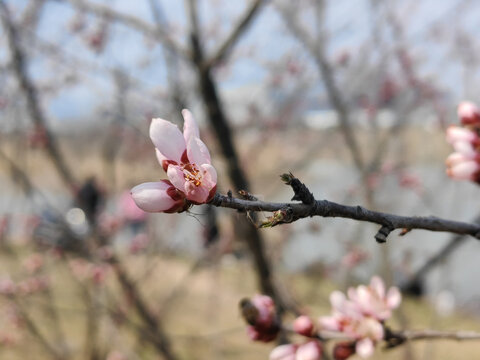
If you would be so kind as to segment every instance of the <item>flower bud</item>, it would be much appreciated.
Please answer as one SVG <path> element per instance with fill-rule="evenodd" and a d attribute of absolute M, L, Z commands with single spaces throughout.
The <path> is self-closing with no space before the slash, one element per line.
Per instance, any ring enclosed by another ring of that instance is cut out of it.
<path fill-rule="evenodd" d="M 344 360 L 348 358 L 352 355 L 355 354 L 355 343 L 349 342 L 342 342 L 337 344 L 336 344 L 333 350 L 333 358 L 336 360 Z"/>
<path fill-rule="evenodd" d="M 308 337 L 312 337 L 314 330 L 314 325 L 312 321 L 308 316 L 304 315 L 303 315 L 296 318 L 293 324 L 293 327 L 294 331 L 301 335 Z"/>
<path fill-rule="evenodd" d="M 467 125 L 480 126 L 480 110 L 473 102 L 464 101 L 459 104 L 457 111 L 458 116 L 460 120 L 463 125 Z"/>

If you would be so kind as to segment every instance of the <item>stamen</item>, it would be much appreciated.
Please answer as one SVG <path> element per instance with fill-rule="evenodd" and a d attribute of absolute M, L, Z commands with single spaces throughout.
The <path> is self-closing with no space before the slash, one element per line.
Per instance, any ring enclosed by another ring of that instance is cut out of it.
<path fill-rule="evenodd" d="M 197 186 L 197 187 L 201 185 L 202 176 L 201 176 L 200 172 L 197 167 L 193 164 L 187 164 L 183 166 L 184 178 L 185 180 L 190 182 Z"/>

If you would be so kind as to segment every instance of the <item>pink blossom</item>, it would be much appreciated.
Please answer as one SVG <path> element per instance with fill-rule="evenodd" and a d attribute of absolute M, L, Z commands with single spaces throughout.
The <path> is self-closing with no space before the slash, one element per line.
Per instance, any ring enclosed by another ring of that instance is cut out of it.
<path fill-rule="evenodd" d="M 385 320 L 391 317 L 391 310 L 398 307 L 401 301 L 401 295 L 399 290 L 395 287 L 390 288 L 386 293 L 384 282 L 378 276 L 374 276 L 371 280 L 369 287 L 361 285 L 356 288 L 350 288 L 348 291 L 349 298 L 357 305 L 359 310 L 365 315 L 371 316 L 379 320 Z"/>
<path fill-rule="evenodd" d="M 296 318 L 293 324 L 293 327 L 294 331 L 301 335 L 309 337 L 313 335 L 314 329 L 314 325 L 312 321 L 309 316 L 303 315 Z"/>
<path fill-rule="evenodd" d="M 171 122 L 158 118 L 152 120 L 150 127 L 150 137 L 155 147 L 157 158 L 169 178 L 168 185 L 168 195 L 166 183 L 159 185 L 153 185 L 158 183 L 149 183 L 139 185 L 132 189 L 132 195 L 137 205 L 142 209 L 149 212 L 180 212 L 186 210 L 190 204 L 202 204 L 211 200 L 215 194 L 216 189 L 217 175 L 215 170 L 211 163 L 210 155 L 206 146 L 199 137 L 199 129 L 191 113 L 187 110 L 183 110 L 182 114 L 184 118 L 184 129 L 183 133 Z M 177 190 L 175 195 L 173 189 Z"/>
<path fill-rule="evenodd" d="M 383 322 L 391 316 L 391 310 L 399 306 L 401 299 L 401 295 L 398 289 L 393 287 L 386 291 L 384 283 L 378 276 L 372 278 L 369 286 L 360 285 L 356 288 L 350 288 L 348 291 L 348 298 L 342 293 L 338 291 L 333 292 L 330 297 L 332 308 L 332 316 L 322 317 L 319 320 L 321 327 L 325 330 L 340 332 L 356 340 L 355 345 L 355 350 L 358 355 L 362 357 L 367 357 L 372 354 L 376 343 L 384 338 L 384 333 Z"/>
<path fill-rule="evenodd" d="M 460 120 L 463 125 L 472 125 L 476 126 L 480 125 L 480 110 L 474 103 L 466 101 L 462 101 L 459 105 L 457 109 L 457 114 Z"/>
<path fill-rule="evenodd" d="M 38 253 L 34 253 L 24 260 L 23 265 L 28 272 L 30 273 L 34 273 L 38 271 L 43 267 L 44 261 L 43 257 L 42 255 Z"/>

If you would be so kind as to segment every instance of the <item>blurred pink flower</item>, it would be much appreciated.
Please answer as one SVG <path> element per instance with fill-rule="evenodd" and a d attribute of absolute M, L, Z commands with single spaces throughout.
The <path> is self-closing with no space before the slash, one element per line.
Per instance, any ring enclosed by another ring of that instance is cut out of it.
<path fill-rule="evenodd" d="M 182 114 L 184 118 L 184 128 L 183 135 L 175 124 L 159 118 L 152 120 L 150 127 L 150 137 L 156 149 L 156 155 L 158 160 L 167 174 L 169 181 L 164 180 L 163 184 L 157 183 L 149 183 L 138 185 L 132 189 L 132 195 L 137 205 L 142 209 L 149 212 L 181 212 L 188 208 L 189 203 L 202 204 L 211 200 L 215 194 L 216 189 L 217 175 L 215 170 L 211 163 L 210 155 L 206 146 L 199 137 L 199 129 L 191 113 L 187 110 L 183 110 Z"/>
<path fill-rule="evenodd" d="M 38 253 L 33 253 L 35 254 L 32 254 L 23 261 L 23 265 L 28 272 L 30 273 L 34 273 L 38 271 L 42 268 L 44 263 L 44 259 L 42 255 Z"/>
<path fill-rule="evenodd" d="M 269 359 L 272 360 L 318 360 L 322 359 L 322 353 L 323 355 L 322 347 L 319 341 L 313 340 L 301 345 L 293 344 L 287 344 L 278 346 L 273 349 L 270 354 Z"/>
<path fill-rule="evenodd" d="M 372 278 L 369 286 L 360 285 L 356 288 L 350 288 L 348 291 L 348 298 L 341 292 L 335 291 L 331 294 L 330 299 L 332 307 L 332 316 L 320 317 L 319 322 L 322 329 L 332 331 L 341 332 L 351 338 L 356 339 L 355 346 L 355 350 L 358 355 L 364 358 L 369 356 L 373 353 L 376 342 L 382 340 L 384 335 L 383 321 L 387 319 L 391 316 L 391 310 L 399 306 L 401 299 L 401 295 L 398 289 L 392 286 L 386 293 L 384 283 L 378 276 Z"/>
<path fill-rule="evenodd" d="M 480 142 L 480 138 L 475 131 L 469 129 L 456 126 L 450 126 L 447 130 L 446 137 L 448 142 L 451 143 L 455 151 L 447 157 L 446 161 L 447 169 L 447 174 L 451 177 L 458 180 L 465 180 L 478 181 L 480 176 L 480 155 L 477 149 L 478 149 Z"/>
<path fill-rule="evenodd" d="M 297 348 L 295 360 L 320 360 L 322 357 L 322 347 L 321 345 L 318 341 L 314 340 L 301 345 Z"/>
<path fill-rule="evenodd" d="M 386 292 L 385 286 L 381 278 L 375 275 L 371 280 L 371 281 L 369 286 L 361 285 L 356 288 L 352 288 L 348 289 L 348 295 L 351 301 L 353 301 L 361 312 L 378 320 L 385 320 L 391 317 L 391 310 L 398 307 L 401 301 L 401 294 L 397 287 L 392 287 Z"/>
<path fill-rule="evenodd" d="M 275 305 L 273 301 L 269 296 L 256 294 L 251 300 L 246 299 L 241 302 L 241 306 L 242 314 L 249 324 L 247 328 L 247 334 L 250 339 L 254 341 L 259 341 L 268 342 L 275 339 L 279 331 L 279 329 L 276 317 Z"/>
<path fill-rule="evenodd" d="M 459 105 L 457 109 L 457 114 L 460 120 L 463 125 L 469 125 L 480 126 L 480 110 L 474 103 L 466 101 L 462 101 Z"/>

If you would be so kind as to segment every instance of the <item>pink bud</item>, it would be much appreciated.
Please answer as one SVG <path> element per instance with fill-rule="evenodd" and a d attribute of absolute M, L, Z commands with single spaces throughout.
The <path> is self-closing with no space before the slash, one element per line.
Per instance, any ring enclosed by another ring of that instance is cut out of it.
<path fill-rule="evenodd" d="M 474 103 L 466 101 L 464 101 L 459 104 L 457 111 L 458 116 L 460 120 L 463 125 L 476 125 L 476 126 L 480 125 L 480 111 L 478 107 Z"/>
<path fill-rule="evenodd" d="M 333 350 L 333 358 L 336 360 L 344 360 L 348 359 L 351 355 L 355 354 L 355 343 L 347 342 L 344 342 L 336 344 Z"/>
<path fill-rule="evenodd" d="M 131 193 L 134 200 L 138 207 L 147 212 L 163 212 L 167 213 L 182 212 L 189 208 L 185 200 L 185 195 L 174 187 L 170 181 L 166 180 L 162 180 L 159 182 L 149 182 L 138 185 L 131 189 Z"/>
<path fill-rule="evenodd" d="M 293 324 L 293 327 L 294 331 L 301 335 L 309 337 L 313 335 L 314 329 L 314 325 L 312 321 L 308 316 L 304 315 L 303 315 L 296 318 Z"/>

